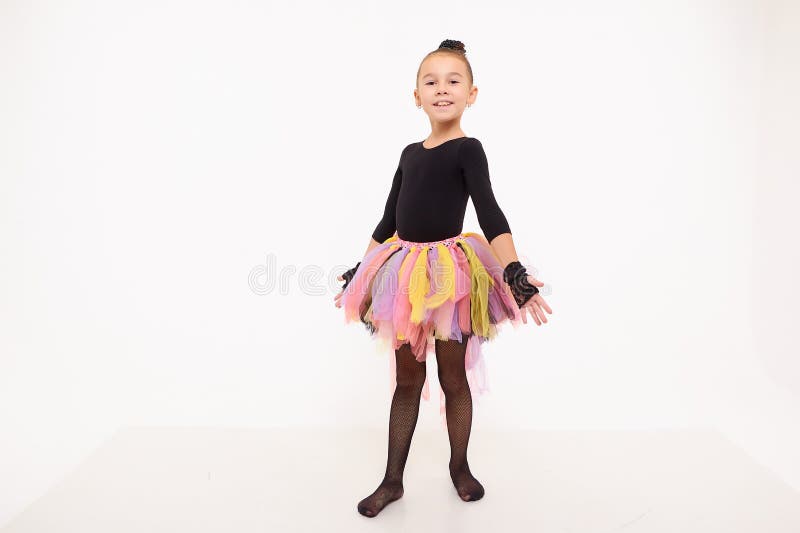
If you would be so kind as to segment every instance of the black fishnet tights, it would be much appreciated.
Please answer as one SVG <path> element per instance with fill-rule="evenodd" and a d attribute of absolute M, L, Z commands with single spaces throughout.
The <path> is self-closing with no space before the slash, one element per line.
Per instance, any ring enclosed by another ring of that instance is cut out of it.
<path fill-rule="evenodd" d="M 402 497 L 404 491 L 402 478 L 419 412 L 420 398 L 426 375 L 426 364 L 415 359 L 407 342 L 395 351 L 397 384 L 392 401 L 390 415 L 387 465 L 383 480 L 374 492 L 359 502 L 357 511 L 366 517 L 374 517 L 388 504 Z M 484 493 L 483 487 L 472 475 L 467 464 L 466 451 L 470 433 L 472 416 L 472 399 L 466 376 L 464 361 L 468 336 L 464 336 L 461 343 L 455 340 L 445 341 L 435 340 L 439 379 L 446 396 L 446 416 L 451 447 L 450 474 L 459 495 L 465 502 L 480 499 Z"/>
<path fill-rule="evenodd" d="M 384 479 L 373 493 L 359 502 L 358 510 L 363 516 L 374 517 L 389 503 L 402 497 L 404 491 L 402 481 L 403 473 L 410 447 L 411 441 L 418 417 L 422 389 L 426 378 L 426 362 L 418 362 L 411 351 L 410 344 L 406 343 L 395 351 L 396 365 L 396 380 L 397 384 L 392 401 L 390 414 L 387 463 Z"/>
<path fill-rule="evenodd" d="M 473 501 L 481 499 L 484 495 L 484 487 L 471 473 L 467 459 L 467 449 L 471 432 L 473 408 L 471 392 L 466 376 L 465 358 L 468 335 L 463 335 L 461 344 L 456 340 L 445 341 L 437 339 L 435 343 L 439 380 L 445 395 L 446 416 L 451 452 L 449 467 L 451 478 L 460 498 L 465 501 Z"/>

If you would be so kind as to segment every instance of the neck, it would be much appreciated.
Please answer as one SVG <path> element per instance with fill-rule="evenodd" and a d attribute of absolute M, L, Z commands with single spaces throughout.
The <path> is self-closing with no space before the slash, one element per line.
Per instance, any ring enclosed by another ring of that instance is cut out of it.
<path fill-rule="evenodd" d="M 431 132 L 429 135 L 428 140 L 438 141 L 439 140 L 445 140 L 453 138 L 466 136 L 460 125 L 460 120 L 455 120 L 450 122 L 431 122 Z"/>

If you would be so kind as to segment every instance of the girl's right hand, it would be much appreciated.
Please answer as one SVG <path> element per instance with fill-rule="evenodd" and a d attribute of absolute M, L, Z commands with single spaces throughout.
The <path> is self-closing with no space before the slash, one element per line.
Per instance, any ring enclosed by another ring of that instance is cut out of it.
<path fill-rule="evenodd" d="M 335 301 L 335 305 L 337 308 L 341 307 L 341 298 L 343 294 L 344 290 L 343 288 L 335 297 L 334 299 Z M 336 277 L 339 281 L 343 281 L 344 279 L 342 275 L 340 275 Z"/>
<path fill-rule="evenodd" d="M 341 298 L 345 289 L 352 279 L 361 263 L 360 260 L 356 265 L 356 266 L 348 270 L 342 274 L 336 277 L 340 281 L 345 281 L 341 291 L 334 298 L 336 308 L 341 307 Z"/>

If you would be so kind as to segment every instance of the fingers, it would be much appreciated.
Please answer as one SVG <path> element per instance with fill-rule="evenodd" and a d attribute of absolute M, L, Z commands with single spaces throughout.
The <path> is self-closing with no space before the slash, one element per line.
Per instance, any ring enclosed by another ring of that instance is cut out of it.
<path fill-rule="evenodd" d="M 531 316 L 537 325 L 541 325 L 548 322 L 546 316 L 536 301 L 532 298 L 520 308 L 523 323 L 527 324 L 527 313 Z"/>
<path fill-rule="evenodd" d="M 341 298 L 343 294 L 343 291 L 340 291 L 334 298 L 335 302 L 335 306 L 338 308 L 341 307 Z"/>
<path fill-rule="evenodd" d="M 551 309 L 544 299 L 542 298 L 540 294 L 534 295 L 535 296 L 533 297 L 537 299 L 537 303 L 545 309 L 548 313 L 552 314 L 552 310 Z"/>
<path fill-rule="evenodd" d="M 536 302 L 531 307 L 536 313 L 542 323 L 547 323 L 548 321 L 543 311 Z"/>
<path fill-rule="evenodd" d="M 524 306 L 520 308 L 522 313 L 523 322 L 526 324 L 528 323 L 527 318 L 528 313 L 529 315 L 529 306 L 527 305 L 522 305 Z"/>
<path fill-rule="evenodd" d="M 526 310 L 530 313 L 537 325 L 542 325 L 541 321 L 535 311 L 535 306 L 531 305 L 525 305 Z"/>

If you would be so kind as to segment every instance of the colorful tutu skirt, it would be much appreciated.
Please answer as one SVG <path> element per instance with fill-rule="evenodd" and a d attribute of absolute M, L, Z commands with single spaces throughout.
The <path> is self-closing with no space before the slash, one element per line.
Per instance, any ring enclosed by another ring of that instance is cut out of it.
<path fill-rule="evenodd" d="M 503 268 L 485 237 L 479 233 L 465 232 L 443 240 L 431 242 L 404 241 L 395 235 L 367 252 L 341 297 L 341 306 L 345 312 L 345 323 L 361 321 L 373 338 L 380 342 L 389 353 L 390 377 L 390 395 L 396 387 L 396 361 L 395 350 L 407 342 L 416 359 L 422 363 L 429 356 L 435 356 L 435 339 L 463 341 L 463 336 L 470 335 L 466 346 L 465 367 L 468 382 L 474 401 L 489 389 L 481 344 L 497 336 L 500 325 L 508 321 L 516 328 L 521 322 L 521 313 L 508 286 L 503 280 Z M 439 385 L 440 413 L 445 428 L 445 394 Z M 425 401 L 430 400 L 427 372 L 422 394 Z"/>

